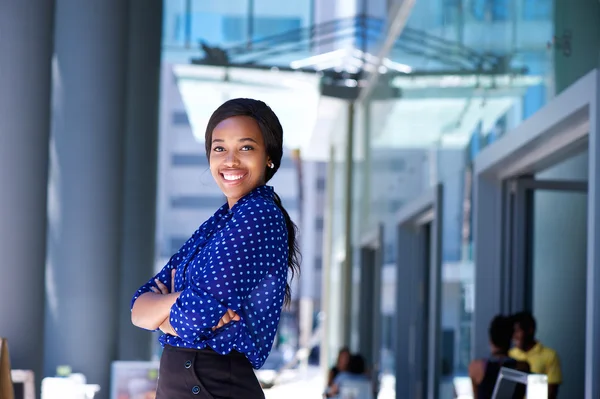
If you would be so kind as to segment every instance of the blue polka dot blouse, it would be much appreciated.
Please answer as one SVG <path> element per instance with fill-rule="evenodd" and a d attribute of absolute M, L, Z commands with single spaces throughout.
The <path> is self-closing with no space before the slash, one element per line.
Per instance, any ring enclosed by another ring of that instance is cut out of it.
<path fill-rule="evenodd" d="M 234 350 L 244 353 L 254 368 L 259 369 L 268 357 L 276 334 L 284 298 L 288 266 L 288 242 L 287 231 L 283 214 L 274 201 L 273 187 L 262 186 L 255 189 L 237 202 L 230 210 L 226 203 L 201 226 L 155 277 L 164 283 L 167 287 L 171 287 L 171 270 L 176 267 L 175 289 L 182 293 L 170 310 L 170 323 L 179 336 L 163 335 L 158 339 L 162 345 L 200 349 L 210 347 L 222 355 Z M 233 309 L 240 317 L 240 321 L 233 321 L 212 332 L 212 327 L 217 324 L 228 309 Z M 140 295 L 150 292 L 155 283 L 153 278 L 136 292 L 131 302 L 131 306 Z"/>

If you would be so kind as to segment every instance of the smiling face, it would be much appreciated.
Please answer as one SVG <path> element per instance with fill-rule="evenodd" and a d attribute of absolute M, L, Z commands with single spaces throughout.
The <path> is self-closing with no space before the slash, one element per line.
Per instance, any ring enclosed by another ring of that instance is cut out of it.
<path fill-rule="evenodd" d="M 226 197 L 230 208 L 241 198 L 257 187 L 265 184 L 265 172 L 269 162 L 263 137 L 257 122 L 252 117 L 242 116 L 236 116 L 224 120 L 215 127 L 212 133 L 211 147 L 209 159 L 211 174 Z"/>

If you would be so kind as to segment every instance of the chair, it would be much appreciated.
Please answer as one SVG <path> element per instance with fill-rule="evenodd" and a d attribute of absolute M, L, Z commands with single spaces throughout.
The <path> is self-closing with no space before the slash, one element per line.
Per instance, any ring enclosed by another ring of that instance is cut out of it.
<path fill-rule="evenodd" d="M 521 399 L 526 396 L 529 399 L 547 399 L 548 389 L 547 376 L 538 374 L 530 374 L 512 369 L 501 367 L 495 386 L 492 399 Z"/>

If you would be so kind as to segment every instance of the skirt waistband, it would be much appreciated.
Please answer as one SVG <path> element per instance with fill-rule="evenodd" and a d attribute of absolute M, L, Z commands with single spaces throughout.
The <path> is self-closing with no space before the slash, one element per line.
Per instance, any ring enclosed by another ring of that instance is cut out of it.
<path fill-rule="evenodd" d="M 208 356 L 226 356 L 246 358 L 244 354 L 235 350 L 223 355 L 215 351 L 211 347 L 207 347 L 200 349 L 182 347 L 178 347 L 170 345 L 165 345 L 163 349 L 164 351 L 182 352 L 193 353 Z"/>

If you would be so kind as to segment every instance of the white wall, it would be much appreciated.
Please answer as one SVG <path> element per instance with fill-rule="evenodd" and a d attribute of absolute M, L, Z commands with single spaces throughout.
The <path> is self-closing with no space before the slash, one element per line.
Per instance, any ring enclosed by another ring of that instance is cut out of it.
<path fill-rule="evenodd" d="M 533 311 L 538 323 L 538 338 L 543 344 L 556 350 L 561 358 L 563 376 L 563 385 L 560 390 L 560 396 L 566 398 L 584 398 L 586 283 L 586 253 L 587 193 L 536 191 L 534 197 L 534 249 L 533 272 L 534 276 L 533 289 Z M 537 179 L 566 179 L 587 180 L 587 152 L 537 175 Z"/>

